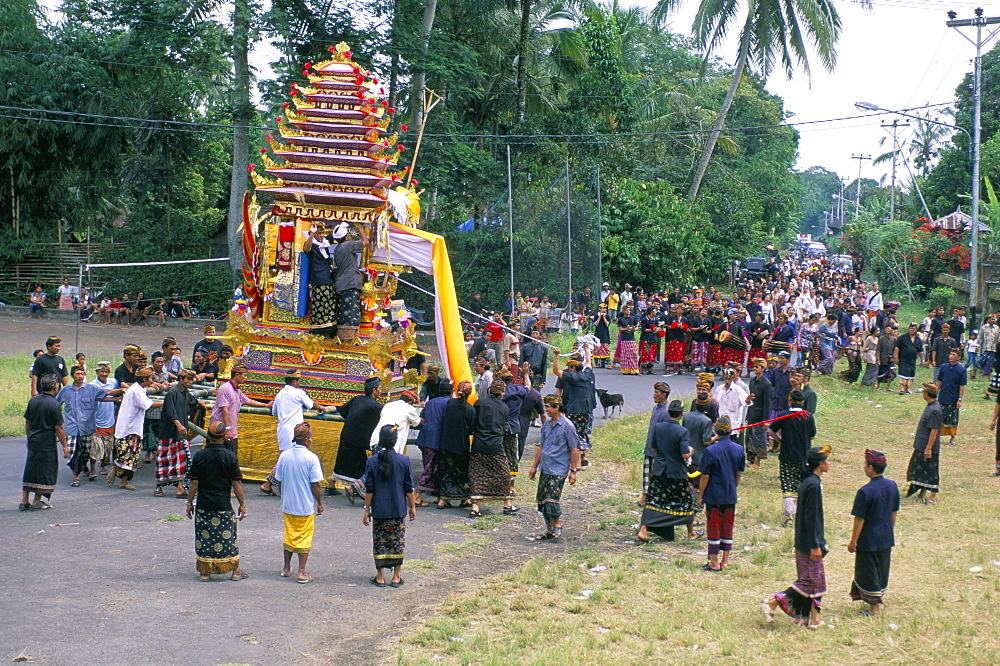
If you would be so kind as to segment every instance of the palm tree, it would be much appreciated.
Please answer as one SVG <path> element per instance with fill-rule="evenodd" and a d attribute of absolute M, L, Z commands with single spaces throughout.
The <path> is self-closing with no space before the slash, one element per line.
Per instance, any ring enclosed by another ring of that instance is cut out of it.
<path fill-rule="evenodd" d="M 920 170 L 922 178 L 926 179 L 932 160 L 939 154 L 941 145 L 947 138 L 950 132 L 950 128 L 937 122 L 935 116 L 939 117 L 943 115 L 948 117 L 946 112 L 926 110 L 923 115 L 916 111 L 916 115 L 933 122 L 927 122 L 919 119 L 910 142 L 909 151 L 913 159 L 914 165 Z"/>
<path fill-rule="evenodd" d="M 836 43 L 841 33 L 841 20 L 831 0 L 747 0 L 745 5 L 734 0 L 702 0 L 692 27 L 694 46 L 703 50 L 706 60 L 724 40 L 743 13 L 738 52 L 731 83 L 712 129 L 706 139 L 688 194 L 689 201 L 693 201 L 696 197 L 744 73 L 748 65 L 766 78 L 778 63 L 790 79 L 796 63 L 809 75 L 810 70 L 807 54 L 807 43 L 815 50 L 823 67 L 831 72 L 836 62 Z M 684 0 L 659 0 L 652 15 L 660 22 Z"/>

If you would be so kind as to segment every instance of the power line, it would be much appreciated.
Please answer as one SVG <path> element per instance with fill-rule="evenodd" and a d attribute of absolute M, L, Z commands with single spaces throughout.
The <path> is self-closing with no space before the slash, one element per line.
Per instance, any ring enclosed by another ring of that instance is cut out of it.
<path fill-rule="evenodd" d="M 598 133 L 582 134 L 441 134 L 424 133 L 424 137 L 435 138 L 495 139 L 509 141 L 532 141 L 546 139 L 564 139 L 613 140 L 627 138 L 648 138 L 705 134 L 714 131 L 710 129 L 679 130 L 602 134 Z M 215 123 L 140 118 L 36 108 L 0 105 L 0 110 L 28 113 L 48 114 L 124 122 L 175 125 L 185 128 L 209 128 L 230 131 L 237 128 L 266 131 L 273 131 L 274 127 L 249 125 L 245 126 Z M 725 132 L 743 132 L 791 127 L 797 127 L 854 120 L 882 115 L 892 115 L 895 111 L 880 111 L 880 112 L 834 118 L 773 124 L 726 128 Z M 951 105 L 947 102 L 924 105 L 897 110 L 906 112 Z M 48 122 L 61 122 L 56 119 L 1 115 L 0 116 Z M 123 125 L 106 125 L 99 123 L 72 121 L 60 121 L 75 124 L 119 127 Z M 128 127 L 132 129 L 159 130 L 169 130 L 173 128 L 137 127 Z"/>

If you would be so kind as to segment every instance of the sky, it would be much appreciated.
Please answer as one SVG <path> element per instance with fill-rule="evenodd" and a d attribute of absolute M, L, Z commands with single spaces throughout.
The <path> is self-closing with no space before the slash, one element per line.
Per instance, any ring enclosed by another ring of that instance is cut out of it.
<path fill-rule="evenodd" d="M 859 101 L 870 102 L 884 109 L 899 110 L 931 104 L 952 104 L 963 76 L 971 71 L 976 48 L 956 30 L 945 25 L 948 10 L 955 10 L 959 19 L 972 18 L 976 5 L 969 0 L 876 0 L 869 11 L 857 2 L 841 1 L 835 5 L 842 20 L 842 33 L 837 47 L 838 63 L 832 74 L 823 70 L 816 58 L 811 58 L 812 72 L 811 79 L 798 69 L 789 81 L 780 70 L 769 78 L 765 89 L 783 98 L 786 111 L 793 114 L 789 122 L 818 121 L 867 115 L 853 106 Z M 820 165 L 852 180 L 858 177 L 859 163 L 852 155 L 877 156 L 891 149 L 891 134 L 879 124 L 908 120 L 894 115 L 875 115 L 836 122 L 820 122 L 798 127 L 800 140 L 796 170 Z M 698 0 L 689 0 L 677 13 L 672 23 L 673 32 L 689 34 Z M 890 164 L 876 165 L 864 160 L 861 177 L 879 179 L 890 172 Z M 738 30 L 716 53 L 732 64 L 737 50 Z M 897 169 L 897 179 L 910 180 L 901 163 Z M 637 4 L 652 8 L 656 0 L 641 0 Z M 910 129 L 901 129 L 898 134 L 902 142 Z M 990 42 L 983 47 L 984 54 L 996 42 Z M 1000 15 L 987 8 L 986 16 Z"/>

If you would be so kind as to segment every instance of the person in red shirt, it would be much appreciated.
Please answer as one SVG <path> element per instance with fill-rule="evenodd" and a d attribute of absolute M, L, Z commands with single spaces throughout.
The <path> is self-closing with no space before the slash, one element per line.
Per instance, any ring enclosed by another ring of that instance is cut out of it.
<path fill-rule="evenodd" d="M 496 362 L 501 362 L 503 358 L 502 349 L 502 345 L 505 333 L 505 328 L 506 324 L 500 312 L 494 312 L 492 321 L 486 323 L 486 328 L 490 334 L 487 348 L 494 350 L 495 354 Z"/>

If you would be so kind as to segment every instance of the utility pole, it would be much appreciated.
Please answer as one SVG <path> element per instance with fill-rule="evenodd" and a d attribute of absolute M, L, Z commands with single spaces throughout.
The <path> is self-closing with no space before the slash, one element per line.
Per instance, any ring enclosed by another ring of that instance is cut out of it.
<path fill-rule="evenodd" d="M 858 160 L 859 166 L 856 191 L 855 224 L 859 217 L 860 206 L 861 174 L 862 166 L 864 161 L 873 159 L 871 155 L 867 156 L 862 155 L 852 155 L 850 159 Z"/>
<path fill-rule="evenodd" d="M 896 205 L 896 172 L 898 151 L 897 132 L 898 128 L 903 127 L 909 127 L 910 123 L 904 123 L 900 124 L 897 120 L 893 120 L 891 124 L 882 122 L 881 127 L 887 130 L 891 129 L 893 141 L 892 156 L 891 185 L 890 198 L 890 221 L 896 219 Z"/>
<path fill-rule="evenodd" d="M 976 8 L 973 19 L 956 20 L 957 14 L 953 11 L 948 12 L 946 26 L 958 29 L 959 34 L 977 48 L 974 63 L 974 115 L 972 137 L 973 160 L 972 169 L 972 218 L 970 272 L 970 327 L 975 327 L 979 301 L 979 260 L 978 256 L 980 169 L 981 81 L 981 55 L 983 44 L 995 38 L 1000 28 L 994 29 L 984 39 L 983 26 L 1000 24 L 1000 17 L 985 18 L 981 8 Z M 959 28 L 974 27 L 975 40 Z"/>
<path fill-rule="evenodd" d="M 840 184 L 840 197 L 838 201 L 839 203 L 839 221 L 841 229 L 844 226 L 845 218 L 844 196 L 847 183 L 849 179 L 845 177 L 838 177 Z"/>

